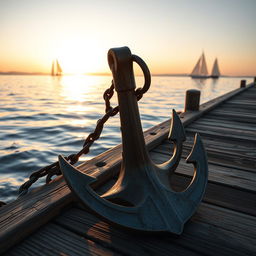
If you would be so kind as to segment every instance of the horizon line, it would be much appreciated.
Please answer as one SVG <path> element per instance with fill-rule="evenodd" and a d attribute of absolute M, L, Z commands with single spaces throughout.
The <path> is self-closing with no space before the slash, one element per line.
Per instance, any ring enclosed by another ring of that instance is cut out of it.
<path fill-rule="evenodd" d="M 32 72 L 14 71 L 9 71 L 3 72 L 5 71 L 0 71 L 0 75 L 47 75 L 51 76 L 51 73 L 37 72 Z M 108 72 L 96 72 L 94 73 L 83 73 L 79 74 L 73 73 L 67 73 L 61 74 L 64 76 L 76 75 L 80 75 L 99 76 L 112 76 L 112 73 Z M 186 73 L 154 73 L 150 75 L 153 76 L 190 76 L 190 74 Z M 221 75 L 221 77 L 256 77 L 256 76 L 252 75 Z M 142 74 L 138 75 L 135 74 L 135 76 L 143 76 Z"/>

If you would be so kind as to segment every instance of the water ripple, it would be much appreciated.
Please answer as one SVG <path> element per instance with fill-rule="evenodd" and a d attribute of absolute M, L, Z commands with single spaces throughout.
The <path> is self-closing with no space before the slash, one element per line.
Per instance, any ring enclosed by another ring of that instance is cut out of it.
<path fill-rule="evenodd" d="M 58 154 L 68 155 L 81 149 L 84 139 L 93 131 L 98 119 L 104 114 L 105 107 L 102 94 L 111 82 L 111 77 L 82 76 L 78 77 L 67 76 L 55 79 L 49 76 L 0 76 L 0 155 L 1 166 L 0 171 L 0 200 L 9 201 L 16 199 L 18 187 L 28 178 L 31 172 L 57 160 Z M 210 79 L 203 81 L 192 80 L 188 77 L 152 77 L 152 85 L 148 93 L 140 100 L 139 105 L 143 128 L 144 130 L 165 120 L 171 116 L 171 109 L 182 110 L 184 106 L 185 91 L 192 88 L 201 90 L 201 102 L 207 101 L 235 88 L 239 87 L 240 78 L 222 78 L 215 82 Z M 82 157 L 81 160 L 85 160 L 97 155 L 121 142 L 119 115 L 109 119 L 105 126 L 100 139 L 95 142 L 88 155 Z M 136 84 L 143 85 L 143 77 L 136 77 Z M 113 106 L 117 106 L 117 99 L 115 94 L 111 100 Z M 33 186 L 38 186 L 44 183 L 43 179 Z"/>

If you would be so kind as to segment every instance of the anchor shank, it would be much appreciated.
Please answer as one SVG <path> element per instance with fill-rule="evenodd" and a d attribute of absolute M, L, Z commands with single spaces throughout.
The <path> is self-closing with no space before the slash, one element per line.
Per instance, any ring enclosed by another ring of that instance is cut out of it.
<path fill-rule="evenodd" d="M 134 91 L 135 87 L 135 80 L 134 76 L 133 67 L 132 55 L 128 47 L 122 47 L 120 48 L 114 48 L 109 50 L 108 57 L 109 65 L 111 69 L 113 76 L 115 88 L 117 92 L 119 105 L 121 127 L 123 150 L 123 163 L 125 167 L 134 167 L 138 168 L 138 166 L 145 165 L 149 159 L 145 144 L 145 142 L 140 119 L 137 98 Z"/>
<path fill-rule="evenodd" d="M 122 137 L 123 149 L 123 162 L 125 165 L 127 167 L 132 165 L 137 167 L 141 165 L 145 165 L 148 161 L 148 156 L 141 124 L 136 96 L 134 95 L 134 91 L 129 91 L 125 92 L 119 92 L 118 97 L 120 112 L 120 117 Z"/>

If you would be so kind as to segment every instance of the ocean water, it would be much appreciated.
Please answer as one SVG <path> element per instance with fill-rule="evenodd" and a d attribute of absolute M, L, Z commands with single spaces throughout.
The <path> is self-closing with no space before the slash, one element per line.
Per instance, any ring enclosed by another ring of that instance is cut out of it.
<path fill-rule="evenodd" d="M 104 113 L 104 101 L 102 97 L 103 92 L 111 85 L 111 76 L 65 76 L 61 77 L 41 76 L 16 76 L 0 75 L 0 201 L 10 202 L 16 198 L 19 186 L 27 179 L 32 172 L 44 166 L 57 160 L 59 154 L 68 155 L 80 150 L 87 135 L 93 131 L 97 121 Z M 153 76 L 150 89 L 139 102 L 140 112 L 144 131 L 145 130 L 169 118 L 173 108 L 178 111 L 183 109 L 186 90 L 192 88 L 201 90 L 201 103 L 205 102 L 216 97 L 239 87 L 241 78 L 224 77 L 217 80 L 210 79 L 204 80 L 196 80 L 189 77 L 161 76 Z M 109 119 L 105 126 L 100 139 L 92 146 L 89 154 L 81 157 L 81 161 L 87 160 L 113 147 L 121 142 L 120 136 L 119 117 L 118 115 Z M 137 87 L 143 86 L 143 77 L 136 77 Z M 39 186 L 45 183 L 45 178 L 41 178 L 34 186 Z M 116 94 L 111 101 L 112 107 L 117 104 Z M 251 82 L 253 78 L 247 78 L 247 82 Z"/>

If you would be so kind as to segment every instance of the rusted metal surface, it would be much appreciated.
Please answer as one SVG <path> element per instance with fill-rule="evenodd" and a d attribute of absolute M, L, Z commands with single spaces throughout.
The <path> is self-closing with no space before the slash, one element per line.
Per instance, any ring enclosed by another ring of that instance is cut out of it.
<path fill-rule="evenodd" d="M 173 111 L 172 125 L 169 138 L 175 144 L 173 155 L 167 162 L 160 165 L 154 164 L 148 154 L 145 144 L 139 113 L 135 88 L 136 88 L 133 70 L 133 62 L 135 58 L 127 47 L 111 49 L 108 54 L 109 65 L 113 74 L 115 89 L 118 95 L 122 137 L 123 157 L 119 178 L 113 187 L 100 197 L 91 187 L 91 183 L 95 183 L 96 179 L 77 170 L 61 156 L 59 157 L 60 167 L 63 174 L 69 186 L 85 205 L 110 222 L 128 229 L 153 232 L 161 232 L 165 231 L 177 234 L 182 234 L 184 223 L 193 215 L 202 199 L 206 187 L 208 175 L 208 169 L 206 153 L 199 135 L 196 135 L 193 148 L 186 162 L 194 164 L 194 176 L 192 181 L 188 187 L 182 192 L 175 192 L 171 187 L 169 181 L 169 177 L 175 170 L 180 160 L 182 148 L 182 143 L 185 139 L 183 127 L 180 120 L 175 111 Z M 139 58 L 139 66 L 142 67 L 145 78 L 145 86 L 141 89 L 142 93 L 148 90 L 150 83 L 150 74 L 145 63 Z"/>

